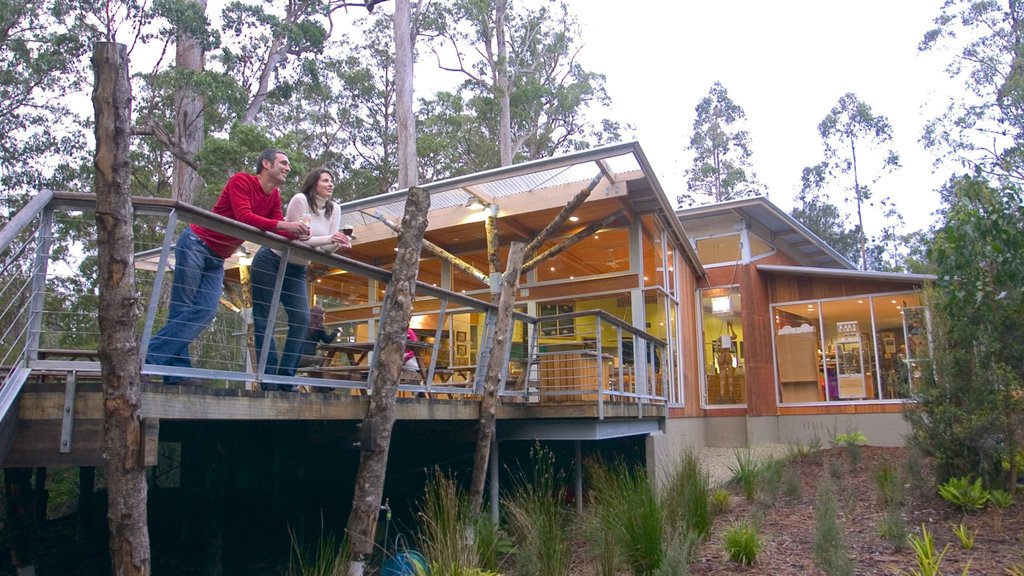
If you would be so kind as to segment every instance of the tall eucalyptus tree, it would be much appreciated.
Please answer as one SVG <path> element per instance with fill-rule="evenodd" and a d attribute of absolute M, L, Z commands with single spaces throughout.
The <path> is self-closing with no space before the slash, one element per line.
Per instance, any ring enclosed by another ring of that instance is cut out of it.
<path fill-rule="evenodd" d="M 899 168 L 899 155 L 889 147 L 892 140 L 892 129 L 887 117 L 875 114 L 869 105 L 861 101 L 852 93 L 844 94 L 817 127 L 823 140 L 825 160 L 820 166 L 828 180 L 835 182 L 845 182 L 844 186 L 855 204 L 859 234 L 860 267 L 866 270 L 868 266 L 868 239 L 865 233 L 863 213 L 864 203 L 871 199 L 871 187 L 885 174 Z"/>
<path fill-rule="evenodd" d="M 741 127 L 746 117 L 745 111 L 729 97 L 727 90 L 720 82 L 715 82 L 710 89 L 708 95 L 701 99 L 695 108 L 696 115 L 693 125 L 694 132 L 690 139 L 688 148 L 694 152 L 693 166 L 686 171 L 689 191 L 676 197 L 680 205 L 692 206 L 706 199 L 712 202 L 720 202 L 764 193 L 764 189 L 757 181 L 750 161 L 752 154 L 750 134 Z"/>

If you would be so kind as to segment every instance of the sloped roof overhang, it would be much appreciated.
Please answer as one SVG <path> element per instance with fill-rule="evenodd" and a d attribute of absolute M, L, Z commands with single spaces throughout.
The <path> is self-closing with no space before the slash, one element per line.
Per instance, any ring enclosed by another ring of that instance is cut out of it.
<path fill-rule="evenodd" d="M 564 197 L 546 194 L 547 190 L 568 188 L 574 191 L 582 188 L 594 177 L 601 176 L 603 186 L 597 188 L 588 200 L 615 199 L 635 214 L 658 214 L 674 240 L 684 251 L 688 264 L 697 276 L 702 276 L 704 271 L 686 233 L 638 142 L 629 142 L 604 146 L 419 185 L 431 194 L 428 233 L 456 224 L 451 216 L 461 210 L 473 197 L 500 207 L 499 226 L 503 217 L 543 209 L 557 209 L 565 204 Z M 404 214 L 407 189 L 341 203 L 342 223 L 353 225 L 360 242 L 393 236 L 393 232 L 377 222 L 383 218 L 398 223 Z"/>
<path fill-rule="evenodd" d="M 678 210 L 676 213 L 684 225 L 689 221 L 726 215 L 733 215 L 747 222 L 750 229 L 770 243 L 796 259 L 800 263 L 813 267 L 854 270 L 856 266 L 795 219 L 764 197 L 757 196 L 708 205 Z"/>
<path fill-rule="evenodd" d="M 830 268 L 762 264 L 755 267 L 759 271 L 774 274 L 842 278 L 861 280 L 871 280 L 895 282 L 917 285 L 921 285 L 936 280 L 935 275 L 890 272 L 853 270 Z"/>

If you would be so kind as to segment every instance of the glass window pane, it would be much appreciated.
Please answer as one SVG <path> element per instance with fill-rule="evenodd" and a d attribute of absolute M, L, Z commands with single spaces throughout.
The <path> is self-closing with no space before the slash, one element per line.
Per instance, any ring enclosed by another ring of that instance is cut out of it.
<path fill-rule="evenodd" d="M 742 349 L 743 333 L 739 289 L 735 287 L 722 287 L 702 290 L 701 294 L 703 358 L 707 405 L 745 404 L 745 376 Z"/>
<path fill-rule="evenodd" d="M 818 305 L 814 302 L 774 306 L 775 338 L 776 356 L 782 403 L 820 402 L 825 399 L 825 385 L 821 353 L 821 332 Z"/>
<path fill-rule="evenodd" d="M 696 247 L 700 261 L 705 265 L 727 262 L 739 261 L 741 258 L 740 234 L 733 234 L 731 235 L 719 236 L 697 240 Z"/>

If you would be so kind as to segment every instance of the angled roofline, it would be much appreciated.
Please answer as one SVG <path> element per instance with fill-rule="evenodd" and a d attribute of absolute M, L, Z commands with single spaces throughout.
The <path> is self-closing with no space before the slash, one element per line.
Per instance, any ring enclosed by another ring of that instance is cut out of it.
<path fill-rule="evenodd" d="M 638 141 L 631 141 L 602 146 L 556 156 L 521 163 L 419 185 L 417 187 L 426 189 L 431 195 L 509 178 L 590 162 L 596 162 L 623 155 L 632 154 L 654 190 L 659 206 L 658 210 L 662 212 L 677 242 L 685 252 L 689 265 L 698 278 L 704 276 L 705 271 L 683 227 Z M 402 201 L 408 196 L 408 188 L 379 195 L 345 202 L 340 205 L 342 212 L 366 210 Z"/>
<path fill-rule="evenodd" d="M 753 196 L 724 202 L 681 209 L 675 212 L 680 219 L 691 219 L 702 216 L 708 216 L 725 212 L 740 213 L 741 216 L 753 218 L 754 217 L 744 209 L 755 206 L 767 210 L 774 216 L 785 223 L 789 228 L 810 242 L 831 259 L 840 269 L 856 270 L 856 265 L 851 262 L 801 223 L 781 209 L 764 196 Z"/>
<path fill-rule="evenodd" d="M 776 274 L 797 275 L 806 275 L 818 277 L 829 277 L 900 282 L 915 284 L 924 284 L 936 280 L 936 275 L 926 274 L 891 272 L 853 270 L 800 266 L 758 264 L 755 268 L 759 271 Z"/>

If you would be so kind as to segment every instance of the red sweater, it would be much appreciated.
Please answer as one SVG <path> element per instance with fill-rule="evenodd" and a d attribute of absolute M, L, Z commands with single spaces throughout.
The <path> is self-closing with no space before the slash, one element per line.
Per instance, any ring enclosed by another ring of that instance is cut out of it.
<path fill-rule="evenodd" d="M 227 182 L 212 209 L 213 213 L 247 224 L 265 231 L 275 231 L 278 221 L 283 221 L 282 202 L 279 190 L 275 187 L 269 194 L 264 192 L 257 176 L 246 173 L 236 173 Z M 226 259 L 242 244 L 242 240 L 192 223 L 191 229 L 215 254 Z"/>

